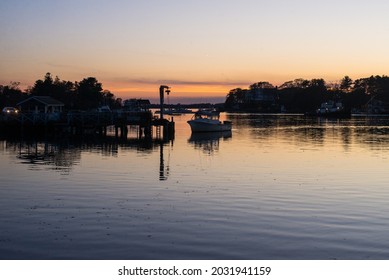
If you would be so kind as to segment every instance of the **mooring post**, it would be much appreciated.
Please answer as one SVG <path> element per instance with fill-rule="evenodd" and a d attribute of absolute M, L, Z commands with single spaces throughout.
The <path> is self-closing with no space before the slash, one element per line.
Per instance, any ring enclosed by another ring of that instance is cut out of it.
<path fill-rule="evenodd" d="M 169 140 L 174 139 L 175 131 L 175 124 L 173 120 L 173 117 L 172 120 L 169 124 Z"/>
<path fill-rule="evenodd" d="M 151 124 L 144 127 L 145 137 L 145 138 L 149 139 L 152 138 L 152 128 Z"/>
<path fill-rule="evenodd" d="M 126 124 L 123 124 L 121 127 L 121 138 L 126 139 L 128 134 L 128 129 Z"/>
<path fill-rule="evenodd" d="M 167 121 L 163 123 L 163 140 L 166 140 L 164 141 L 168 140 L 169 130 L 169 122 Z"/>
<path fill-rule="evenodd" d="M 119 126 L 117 125 L 115 125 L 115 137 L 118 138 L 119 134 Z"/>

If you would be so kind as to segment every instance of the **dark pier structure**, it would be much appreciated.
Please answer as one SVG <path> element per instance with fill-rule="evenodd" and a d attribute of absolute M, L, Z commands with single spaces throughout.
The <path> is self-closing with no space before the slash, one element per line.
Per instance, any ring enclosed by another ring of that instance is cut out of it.
<path fill-rule="evenodd" d="M 159 118 L 155 117 L 151 111 L 145 110 L 102 112 L 51 112 L 47 110 L 47 104 L 42 104 L 46 106 L 44 111 L 26 112 L 21 111 L 17 114 L 4 115 L 0 116 L 0 130 L 3 132 L 14 132 L 49 133 L 61 135 L 77 135 L 92 134 L 107 135 L 108 127 L 114 127 L 115 131 L 115 136 L 124 139 L 128 137 L 128 126 L 137 126 L 138 130 L 137 135 L 139 139 L 153 139 L 153 137 L 164 140 L 170 140 L 174 139 L 175 129 L 174 119 L 168 120 L 164 118 L 162 112 Z M 163 95 L 170 92 L 169 87 L 165 86 L 160 86 L 161 108 L 163 108 Z M 35 98 L 34 102 L 36 103 L 39 98 Z"/>

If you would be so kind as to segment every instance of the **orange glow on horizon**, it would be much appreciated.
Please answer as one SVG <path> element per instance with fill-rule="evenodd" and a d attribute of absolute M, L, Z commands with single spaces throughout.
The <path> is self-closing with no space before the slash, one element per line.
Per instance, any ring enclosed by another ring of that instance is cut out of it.
<path fill-rule="evenodd" d="M 239 85 L 241 84 L 233 85 L 222 85 L 224 84 L 216 85 L 182 85 L 166 84 L 171 87 L 170 98 L 205 98 L 218 97 L 222 98 L 226 97 L 229 91 L 234 88 L 239 87 L 247 87 L 250 85 Z M 116 97 L 125 98 L 159 98 L 159 85 L 155 84 L 141 84 L 123 85 L 119 85 L 116 83 L 111 84 L 107 83 L 103 86 L 112 92 Z"/>

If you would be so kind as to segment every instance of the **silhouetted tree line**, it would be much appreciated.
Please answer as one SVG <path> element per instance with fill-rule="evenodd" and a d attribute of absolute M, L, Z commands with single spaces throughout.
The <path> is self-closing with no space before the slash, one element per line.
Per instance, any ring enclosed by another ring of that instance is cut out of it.
<path fill-rule="evenodd" d="M 321 79 L 314 79 L 310 80 L 300 79 L 288 81 L 277 87 L 268 82 L 260 82 L 250 85 L 248 89 L 236 88 L 229 91 L 224 104 L 226 110 L 270 112 L 278 112 L 282 111 L 303 113 L 312 111 L 318 108 L 320 104 L 329 100 L 341 101 L 346 108 L 364 110 L 368 103 L 373 99 L 389 106 L 389 76 L 377 76 L 352 80 L 349 76 L 345 76 L 337 83 L 328 83 Z M 121 108 L 122 100 L 109 91 L 104 89 L 95 77 L 84 78 L 81 82 L 74 82 L 62 80 L 57 76 L 53 79 L 51 74 L 47 73 L 42 80 L 37 80 L 33 86 L 24 91 L 20 89 L 20 83 L 12 82 L 8 85 L 0 85 L 0 108 L 7 106 L 14 106 L 19 102 L 31 95 L 50 96 L 64 103 L 67 110 L 88 110 L 107 105 L 111 108 Z"/>
<path fill-rule="evenodd" d="M 9 85 L 4 86 L 0 85 L 0 106 L 14 106 L 19 102 L 32 95 L 41 96 L 50 96 L 64 103 L 67 110 L 89 110 L 97 108 L 101 106 L 110 106 L 111 109 L 120 108 L 122 104 L 122 100 L 109 91 L 103 89 L 102 85 L 96 78 L 92 77 L 85 78 L 79 82 L 74 82 L 62 80 L 61 81 L 57 75 L 53 80 L 51 73 L 46 73 L 43 80 L 40 79 L 35 82 L 33 86 L 24 91 L 20 90 L 19 83 L 14 82 Z"/>
<path fill-rule="evenodd" d="M 389 76 L 376 76 L 361 78 L 353 81 L 348 75 L 341 79 L 339 83 L 327 83 L 322 79 L 314 79 L 310 80 L 300 79 L 285 82 L 280 86 L 276 87 L 268 82 L 260 82 L 250 85 L 248 89 L 237 88 L 230 90 L 226 98 L 225 105 L 226 110 L 245 111 L 274 112 L 280 112 L 282 109 L 288 112 L 303 113 L 313 111 L 319 107 L 321 103 L 331 100 L 337 101 L 341 101 L 348 110 L 355 109 L 363 111 L 371 100 L 378 100 L 383 104 L 389 104 Z"/>

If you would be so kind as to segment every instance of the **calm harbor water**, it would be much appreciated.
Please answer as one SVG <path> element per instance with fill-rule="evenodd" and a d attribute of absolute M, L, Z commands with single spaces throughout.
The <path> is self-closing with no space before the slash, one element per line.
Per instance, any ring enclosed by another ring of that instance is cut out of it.
<path fill-rule="evenodd" d="M 223 114 L 222 117 L 233 121 L 233 133 L 192 135 L 186 121 L 191 115 L 175 116 L 176 126 L 175 140 L 167 143 L 144 143 L 133 140 L 125 141 L 90 139 L 79 140 L 69 139 L 25 139 L 4 137 L 0 139 L 0 259 L 7 259 L 389 259 L 389 117 L 366 118 L 362 117 L 340 120 L 332 120 L 283 115 Z"/>

